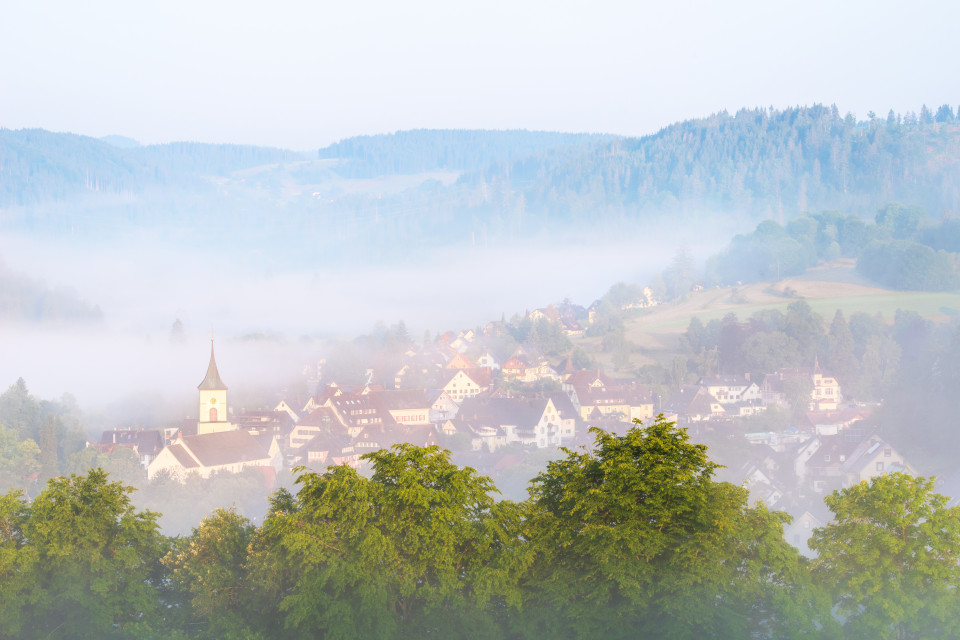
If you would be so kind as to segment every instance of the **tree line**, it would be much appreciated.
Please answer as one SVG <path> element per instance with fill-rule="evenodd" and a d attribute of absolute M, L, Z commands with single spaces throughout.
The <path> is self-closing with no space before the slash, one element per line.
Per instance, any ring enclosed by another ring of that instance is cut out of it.
<path fill-rule="evenodd" d="M 833 262 L 840 258 L 856 258 L 858 273 L 886 287 L 901 290 L 939 291 L 960 288 L 960 218 L 946 212 L 937 220 L 931 219 L 922 207 L 891 202 L 879 209 L 872 224 L 855 215 L 831 211 L 801 215 L 782 225 L 773 220 L 761 222 L 752 233 L 735 235 L 726 250 L 710 258 L 705 264 L 703 284 L 712 285 L 772 281 L 800 274 L 820 262 Z M 671 299 L 686 294 L 690 286 L 680 289 L 679 295 L 667 295 Z"/>
<path fill-rule="evenodd" d="M 14 490 L 0 499 L 0 638 L 423 638 L 633 638 L 867 638 L 960 637 L 960 511 L 934 492 L 931 480 L 893 473 L 834 493 L 826 500 L 835 519 L 814 533 L 810 544 L 819 557 L 809 562 L 782 539 L 786 514 L 749 504 L 746 489 L 717 480 L 705 446 L 690 442 L 687 432 L 661 418 L 618 435 L 595 429 L 593 447 L 569 450 L 532 481 L 525 501 L 496 500 L 493 482 L 470 468 L 456 467 L 445 450 L 402 445 L 364 455 L 369 474 L 341 465 L 320 473 L 300 469 L 296 494 L 281 489 L 272 496 L 267 516 L 258 527 L 233 510 L 217 509 L 187 536 L 167 538 L 159 533 L 156 513 L 134 509 L 128 488 L 101 470 L 55 478 L 31 501 Z"/>

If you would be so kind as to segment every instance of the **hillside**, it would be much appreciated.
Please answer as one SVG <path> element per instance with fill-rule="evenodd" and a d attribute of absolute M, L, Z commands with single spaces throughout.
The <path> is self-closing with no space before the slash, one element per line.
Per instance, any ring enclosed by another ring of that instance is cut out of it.
<path fill-rule="evenodd" d="M 187 143 L 141 146 L 112 144 L 94 138 L 36 130 L 0 130 L 0 231 L 116 238 L 150 228 L 161 239 L 190 243 L 200 237 L 197 232 L 219 227 L 223 240 L 240 249 L 272 253 L 300 262 L 322 255 L 332 260 L 409 260 L 412 250 L 562 239 L 601 241 L 613 234 L 622 237 L 649 235 L 652 224 L 664 223 L 676 228 L 685 223 L 731 235 L 769 217 L 785 220 L 805 211 L 831 209 L 867 217 L 890 200 L 925 208 L 931 215 L 960 210 L 960 127 L 949 109 L 936 122 L 929 111 L 858 121 L 833 107 L 817 106 L 784 110 L 753 109 L 678 123 L 643 138 L 519 131 L 420 130 L 346 139 L 309 155 L 271 148 Z"/>
<path fill-rule="evenodd" d="M 669 356 L 676 352 L 680 335 L 686 330 L 692 318 L 698 317 L 704 324 L 734 312 L 742 321 L 758 311 L 777 310 L 784 312 L 791 303 L 802 299 L 828 322 L 839 308 L 847 317 L 858 311 L 872 315 L 881 314 L 887 322 L 892 322 L 896 310 L 913 311 L 932 321 L 942 322 L 960 317 L 960 292 L 905 292 L 879 288 L 858 276 L 849 260 L 810 270 L 805 274 L 773 283 L 755 283 L 738 287 L 713 288 L 690 294 L 678 303 L 667 303 L 645 310 L 626 320 L 626 338 L 637 346 L 639 354 L 634 357 L 635 364 L 645 364 Z M 600 340 L 586 339 L 587 344 Z"/>
<path fill-rule="evenodd" d="M 596 206 L 638 211 L 669 210 L 694 215 L 714 210 L 756 218 L 789 216 L 806 210 L 837 209 L 858 213 L 871 213 L 885 201 L 897 200 L 922 206 L 931 211 L 960 210 L 960 193 L 955 186 L 960 175 L 960 130 L 950 110 L 942 110 L 942 122 L 936 122 L 925 108 L 919 117 L 910 113 L 858 122 L 852 115 L 842 116 L 837 107 L 815 106 L 806 108 L 742 110 L 733 115 L 723 112 L 706 118 L 674 124 L 649 137 L 613 140 L 579 156 L 555 163 L 543 158 L 516 162 L 508 168 L 512 181 L 521 184 L 528 206 L 559 206 L 574 194 Z"/>

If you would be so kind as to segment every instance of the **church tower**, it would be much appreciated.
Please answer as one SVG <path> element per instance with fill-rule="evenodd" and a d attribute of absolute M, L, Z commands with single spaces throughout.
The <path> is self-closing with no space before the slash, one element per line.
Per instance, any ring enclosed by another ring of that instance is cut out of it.
<path fill-rule="evenodd" d="M 213 341 L 211 338 L 211 353 L 209 365 L 205 377 L 198 387 L 199 393 L 198 434 L 212 433 L 233 430 L 234 426 L 229 421 L 227 406 L 227 388 L 220 377 L 214 357 Z"/>

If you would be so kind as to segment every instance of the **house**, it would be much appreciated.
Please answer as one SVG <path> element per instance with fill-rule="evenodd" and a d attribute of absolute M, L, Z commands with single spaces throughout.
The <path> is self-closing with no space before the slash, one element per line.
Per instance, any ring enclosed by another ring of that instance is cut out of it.
<path fill-rule="evenodd" d="M 457 353 L 451 360 L 446 363 L 445 368 L 450 369 L 474 369 L 477 365 L 474 363 L 462 353 Z"/>
<path fill-rule="evenodd" d="M 398 389 L 403 387 L 406 379 L 410 376 L 412 369 L 411 365 L 405 363 L 401 368 L 394 373 L 394 388 Z"/>
<path fill-rule="evenodd" d="M 475 369 L 463 369 L 447 370 L 449 375 L 441 379 L 438 389 L 447 393 L 456 403 L 468 398 L 473 398 L 489 388 L 490 382 L 490 370 L 474 368 Z"/>
<path fill-rule="evenodd" d="M 382 428 L 384 424 L 384 413 L 379 405 L 371 395 L 369 391 L 362 392 L 345 393 L 329 398 L 323 406 L 332 410 L 338 421 L 344 425 L 351 437 L 355 437 L 363 429 L 370 426 Z"/>
<path fill-rule="evenodd" d="M 477 366 L 490 369 L 492 371 L 501 369 L 501 365 L 497 359 L 489 350 L 485 350 L 477 359 Z"/>
<path fill-rule="evenodd" d="M 117 448 L 127 448 L 137 455 L 141 466 L 145 469 L 164 447 L 163 434 L 158 430 L 136 429 L 122 429 L 120 430 L 107 430 L 102 433 L 100 442 L 93 446 L 102 453 L 110 453 Z"/>
<path fill-rule="evenodd" d="M 784 539 L 790 544 L 797 548 L 801 554 L 809 558 L 813 558 L 817 555 L 809 546 L 809 542 L 812 537 L 814 529 L 821 528 L 825 525 L 829 518 L 825 516 L 818 517 L 806 509 L 801 514 L 794 518 L 792 522 L 784 525 Z"/>
<path fill-rule="evenodd" d="M 665 411 L 676 412 L 684 422 L 698 422 L 720 417 L 726 415 L 726 410 L 720 402 L 706 391 L 703 387 L 688 385 L 680 388 L 664 405 Z"/>
<path fill-rule="evenodd" d="M 808 475 L 808 465 L 823 443 L 819 437 L 810 437 L 793 447 L 791 452 L 794 477 L 799 481 L 804 481 Z"/>
<path fill-rule="evenodd" d="M 147 466 L 148 479 L 152 480 L 160 473 L 165 472 L 182 482 L 193 473 L 204 479 L 217 472 L 229 472 L 236 473 L 251 467 L 261 468 L 269 478 L 274 478 L 281 466 L 280 449 L 275 438 L 271 438 L 268 447 L 264 447 L 255 437 L 245 430 L 212 432 L 182 437 L 163 449 Z"/>
<path fill-rule="evenodd" d="M 820 435 L 835 435 L 873 414 L 872 408 L 858 408 L 845 410 L 833 411 L 807 412 L 800 426 L 801 429 L 812 431 Z"/>
<path fill-rule="evenodd" d="M 818 435 L 813 437 L 821 442 L 806 462 L 806 473 L 805 480 L 817 494 L 852 486 L 891 471 L 912 473 L 912 469 L 901 454 L 876 433 L 856 428 L 851 428 L 837 435 Z"/>
<path fill-rule="evenodd" d="M 765 404 L 778 404 L 784 406 L 790 404 L 787 391 L 792 380 L 807 380 L 811 387 L 808 411 L 836 411 L 842 398 L 840 386 L 836 378 L 822 372 L 817 358 L 812 368 L 781 368 L 777 372 L 765 375 L 761 388 L 761 396 Z"/>
<path fill-rule="evenodd" d="M 722 404 L 729 404 L 754 401 L 758 404 L 762 398 L 759 386 L 750 380 L 749 373 L 742 376 L 732 375 L 717 375 L 701 378 L 699 385 Z"/>
<path fill-rule="evenodd" d="M 301 419 L 287 435 L 286 446 L 291 451 L 296 451 L 305 445 L 318 435 L 325 434 L 338 434 L 349 438 L 347 426 L 341 422 L 335 411 L 330 407 L 320 407 L 315 409 Z"/>
<path fill-rule="evenodd" d="M 327 432 L 318 434 L 302 445 L 299 454 L 299 463 L 308 466 L 325 466 L 345 465 L 355 468 L 359 466 L 359 454 L 355 449 L 353 441 L 344 433 Z"/>
<path fill-rule="evenodd" d="M 527 316 L 532 322 L 543 321 L 555 324 L 559 324 L 561 321 L 561 316 L 558 310 L 554 305 L 551 304 L 544 308 L 539 308 L 527 314 Z"/>
<path fill-rule="evenodd" d="M 722 404 L 726 416 L 731 417 L 743 417 L 756 415 L 765 411 L 768 407 L 759 400 L 742 401 L 740 402 Z"/>
<path fill-rule="evenodd" d="M 295 407 L 299 406 L 301 405 L 292 401 L 290 403 L 286 400 L 282 400 L 273 408 L 274 412 L 286 412 L 295 423 L 300 419 L 300 412 Z"/>
<path fill-rule="evenodd" d="M 527 361 L 525 357 L 515 355 L 508 359 L 503 365 L 501 369 L 503 376 L 505 380 L 513 380 L 526 381 L 529 376 L 533 380 L 535 368 Z M 528 371 L 531 372 L 528 377 Z"/>
<path fill-rule="evenodd" d="M 541 448 L 561 445 L 564 420 L 571 420 L 562 416 L 550 398 L 472 398 L 464 401 L 454 422 L 464 426 L 483 439 L 488 448 L 495 449 L 491 442 L 513 443 L 535 446 Z"/>
<path fill-rule="evenodd" d="M 566 375 L 561 388 L 568 396 L 580 415 L 581 419 L 595 421 L 598 416 L 619 418 L 622 422 L 631 422 L 635 419 L 648 420 L 654 416 L 654 408 L 653 397 L 646 386 L 633 380 L 624 380 L 612 378 L 598 370 L 579 370 Z"/>
<path fill-rule="evenodd" d="M 783 496 L 784 492 L 774 481 L 769 473 L 764 470 L 757 462 L 747 462 L 740 468 L 737 480 L 740 485 L 749 490 L 751 501 L 758 500 L 762 502 L 769 508 L 774 508 Z"/>
<path fill-rule="evenodd" d="M 234 423 L 236 428 L 246 430 L 256 436 L 265 435 L 277 436 L 278 442 L 283 442 L 296 423 L 286 411 L 250 411 L 244 410 L 234 416 Z"/>
<path fill-rule="evenodd" d="M 581 416 L 595 410 L 606 416 L 617 415 L 625 422 L 632 422 L 636 420 L 646 421 L 654 417 L 654 406 L 652 396 L 645 385 L 637 385 L 596 388 L 589 388 L 577 394 L 581 405 Z"/>
<path fill-rule="evenodd" d="M 431 423 L 443 422 L 456 416 L 459 409 L 459 403 L 455 400 L 451 394 L 444 390 L 432 390 L 427 393 L 427 398 L 430 403 L 430 408 L 429 419 Z"/>
<path fill-rule="evenodd" d="M 430 417 L 431 403 L 424 390 L 384 390 L 371 394 L 373 401 L 378 404 L 381 412 L 386 413 L 390 418 L 386 425 L 389 426 L 389 422 L 402 426 L 419 425 L 430 425 Z"/>

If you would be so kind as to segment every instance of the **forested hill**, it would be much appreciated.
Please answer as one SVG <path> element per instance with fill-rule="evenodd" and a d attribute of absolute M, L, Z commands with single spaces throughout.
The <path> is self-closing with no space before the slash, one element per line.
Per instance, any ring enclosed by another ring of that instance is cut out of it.
<path fill-rule="evenodd" d="M 348 177 L 369 177 L 394 174 L 409 174 L 440 169 L 466 171 L 484 168 L 495 163 L 511 163 L 555 149 L 587 151 L 602 143 L 614 140 L 616 136 L 593 134 L 579 134 L 518 130 L 425 130 L 421 129 L 380 135 L 351 137 L 319 150 L 319 157 L 323 159 L 338 159 L 337 172 Z"/>
<path fill-rule="evenodd" d="M 528 208 L 554 207 L 575 193 L 581 202 L 632 209 L 736 211 L 758 217 L 791 215 L 808 210 L 836 209 L 872 215 L 883 203 L 894 200 L 921 206 L 933 213 L 960 210 L 960 126 L 952 109 L 945 105 L 934 113 L 924 106 L 919 115 L 889 113 L 887 117 L 858 121 L 851 115 L 842 116 L 837 107 L 817 105 L 803 108 L 742 110 L 733 115 L 724 112 L 702 119 L 680 122 L 647 137 L 614 139 L 561 162 L 549 156 L 526 157 L 498 169 L 500 178 L 508 176 L 512 184 L 522 189 Z M 488 170 L 482 177 L 489 180 L 499 175 Z"/>
<path fill-rule="evenodd" d="M 39 129 L 19 130 L 0 129 L 0 207 L 25 206 L 63 200 L 89 193 L 114 194 L 137 194 L 152 188 L 198 189 L 207 183 L 203 177 L 224 175 L 235 171 L 268 164 L 302 159 L 302 154 L 277 149 L 251 146 L 205 144 L 184 142 L 123 148 L 104 140 L 73 134 L 57 133 Z"/>
<path fill-rule="evenodd" d="M 960 123 L 950 107 L 859 121 L 834 107 L 818 106 L 782 110 L 754 109 L 682 122 L 642 138 L 518 131 L 421 130 L 351 138 L 309 154 L 259 147 L 181 143 L 126 148 L 88 137 L 37 130 L 0 130 L 0 231 L 107 237 L 143 228 L 181 242 L 202 237 L 196 232 L 218 226 L 231 246 L 313 260 L 318 251 L 332 259 L 403 259 L 434 247 L 473 244 L 492 246 L 504 241 L 591 237 L 600 242 L 614 235 L 649 232 L 652 223 L 680 220 L 736 233 L 770 217 L 783 223 L 806 211 L 832 210 L 872 218 L 880 208 L 893 201 L 924 209 L 931 216 L 960 212 Z"/>

